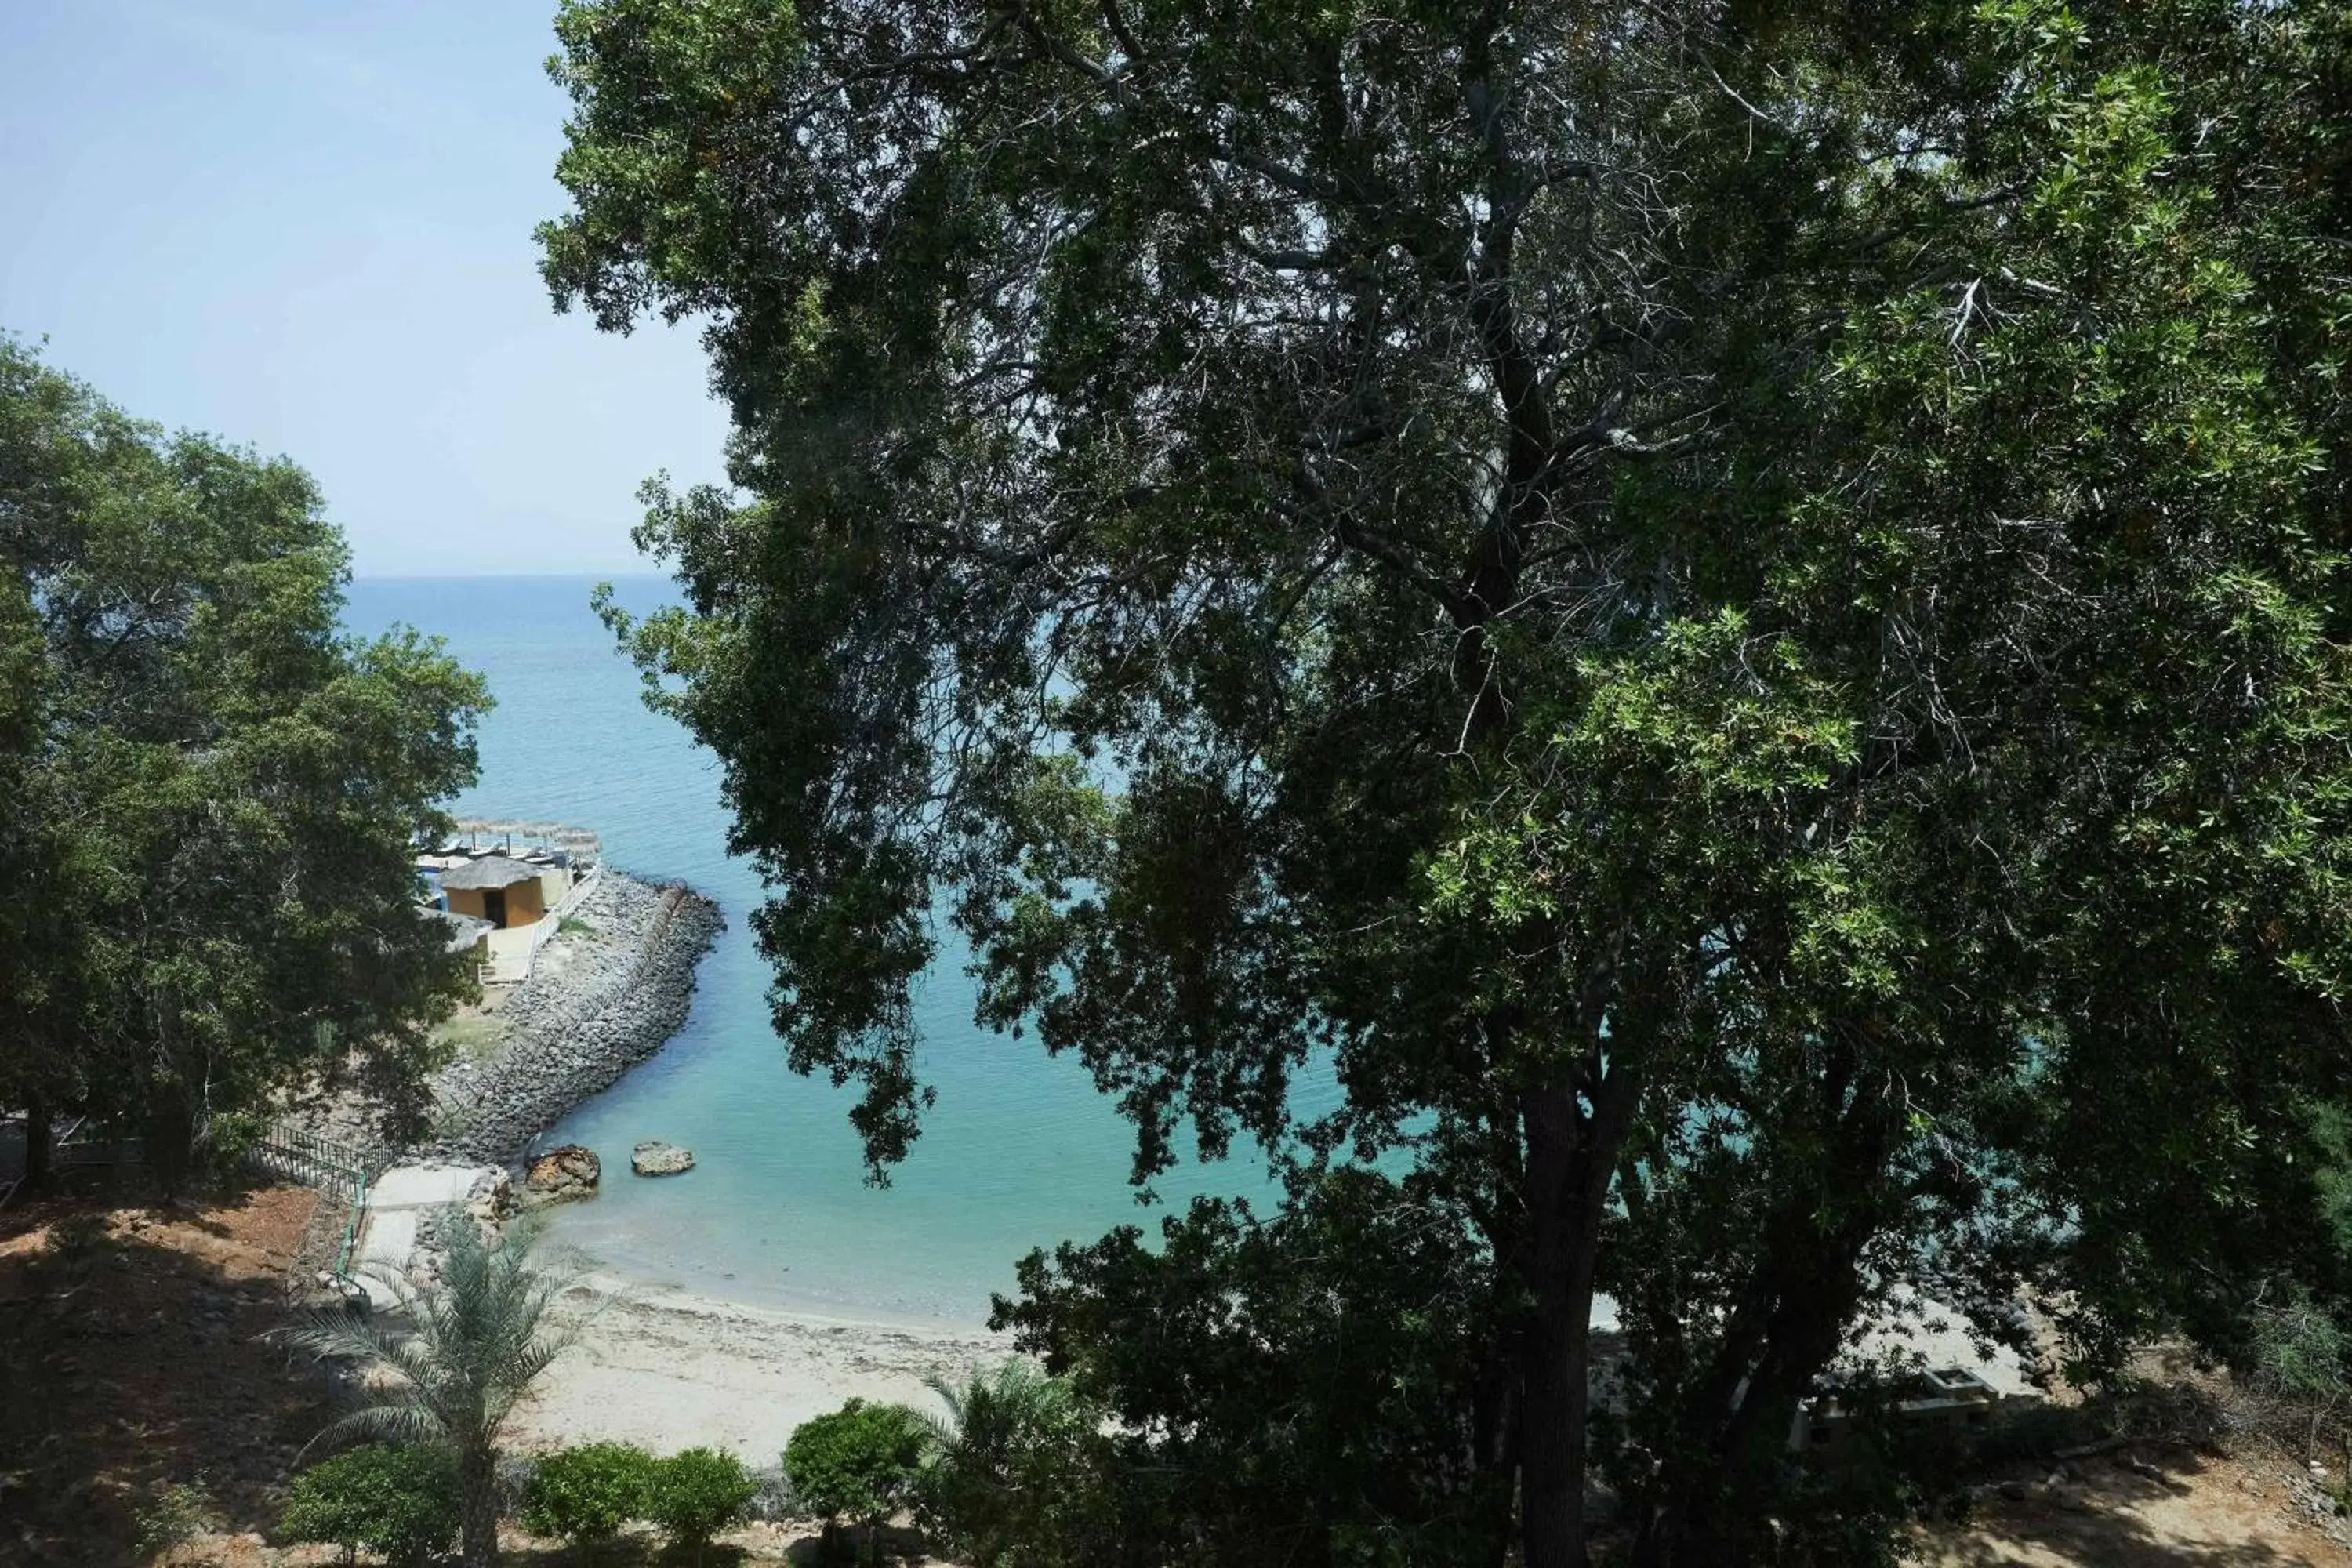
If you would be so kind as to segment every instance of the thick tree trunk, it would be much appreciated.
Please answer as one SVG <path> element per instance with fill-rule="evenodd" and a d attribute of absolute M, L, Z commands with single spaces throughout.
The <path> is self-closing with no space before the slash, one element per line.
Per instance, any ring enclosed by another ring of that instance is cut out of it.
<path fill-rule="evenodd" d="M 1668 1472 L 1661 1506 L 1635 1546 L 1635 1568 L 1738 1568 L 1755 1560 L 1761 1541 L 1756 1526 L 1769 1514 L 1780 1474 L 1790 1462 L 1786 1441 L 1798 1405 L 1835 1355 L 1863 1295 L 1862 1252 L 1877 1228 L 1878 1205 L 1871 1200 L 1891 1142 L 1882 1096 L 1870 1093 L 1846 1107 L 1849 1071 L 1833 1069 L 1823 1090 L 1827 1109 L 1820 1128 L 1824 1160 L 1760 1221 L 1767 1239 L 1744 1308 L 1728 1328 L 1710 1375 L 1697 1385 L 1684 1420 L 1685 1430 L 1700 1436 L 1699 1449 Z"/>
<path fill-rule="evenodd" d="M 1738 1568 L 1756 1561 L 1763 1542 L 1758 1526 L 1769 1516 L 1781 1473 L 1791 1460 L 1786 1443 L 1799 1404 L 1834 1355 L 1859 1292 L 1859 1275 L 1853 1259 L 1823 1256 L 1812 1259 L 1809 1278 L 1785 1297 L 1766 1334 L 1764 1349 L 1746 1384 L 1739 1405 L 1723 1421 L 1703 1463 L 1684 1472 L 1654 1534 L 1635 1552 L 1636 1568 Z"/>
<path fill-rule="evenodd" d="M 1589 1319 L 1596 1237 L 1575 1235 L 1572 1184 L 1580 1131 L 1572 1095 L 1554 1085 L 1528 1095 L 1525 1110 L 1528 1144 L 1528 1196 L 1531 1232 L 1526 1279 L 1533 1298 L 1521 1342 L 1522 1385 L 1520 1443 L 1524 1555 L 1527 1568 L 1585 1568 L 1589 1559 L 1582 1516 L 1589 1377 Z"/>
<path fill-rule="evenodd" d="M 38 1189 L 46 1184 L 51 1173 L 53 1140 L 53 1110 L 46 1097 L 37 1092 L 28 1097 L 26 1109 L 25 1180 L 28 1189 Z"/>
<path fill-rule="evenodd" d="M 1579 1093 L 1564 1082 L 1545 1086 L 1526 1095 L 1523 1110 L 1528 1153 L 1526 1187 L 1531 1227 L 1527 1281 L 1534 1300 L 1522 1342 L 1521 1456 L 1522 1547 L 1526 1568 L 1586 1568 L 1590 1555 L 1583 1509 L 1588 1470 L 1591 1347 L 1591 1321 L 1601 1229 L 1611 1182 L 1639 1090 L 1632 1068 L 1621 1065 L 1602 1076 L 1597 1046 L 1586 1067 L 1590 1115 L 1580 1112 Z"/>
<path fill-rule="evenodd" d="M 184 1089 L 174 1086 L 156 1089 L 144 1120 L 148 1162 L 161 1196 L 167 1203 L 175 1201 L 184 1191 L 192 1167 L 194 1143 L 194 1108 Z"/>
<path fill-rule="evenodd" d="M 461 1550 L 465 1568 L 496 1568 L 498 1556 L 497 1521 L 496 1458 L 492 1452 L 465 1453 L 460 1463 L 461 1509 Z"/>

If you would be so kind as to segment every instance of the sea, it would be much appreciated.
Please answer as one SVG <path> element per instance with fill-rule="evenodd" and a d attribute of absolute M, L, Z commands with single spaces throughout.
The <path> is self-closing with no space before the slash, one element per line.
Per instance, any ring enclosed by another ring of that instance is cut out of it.
<path fill-rule="evenodd" d="M 986 1321 L 992 1293 L 1012 1290 L 1016 1261 L 1032 1248 L 1094 1239 L 1120 1224 L 1156 1231 L 1159 1217 L 1202 1193 L 1263 1197 L 1271 1188 L 1263 1160 L 1244 1147 L 1224 1163 L 1190 1163 L 1153 1182 L 1157 1202 L 1143 1205 L 1127 1181 L 1134 1136 L 1078 1062 L 975 1026 L 965 955 L 949 931 L 916 995 L 920 1074 L 938 1092 L 913 1152 L 883 1188 L 870 1184 L 847 1117 L 856 1091 L 791 1073 L 769 1017 L 770 968 L 757 952 L 747 919 L 768 894 L 750 864 L 729 854 L 718 763 L 678 725 L 644 707 L 638 674 L 591 608 L 592 577 L 360 578 L 350 586 L 345 625 L 362 637 L 404 624 L 443 638 L 454 658 L 486 677 L 498 705 L 478 729 L 479 782 L 451 804 L 458 815 L 564 822 L 598 832 L 608 864 L 646 879 L 682 879 L 718 900 L 727 926 L 700 969 L 689 1020 L 663 1050 L 557 1126 L 541 1143 L 579 1142 L 598 1153 L 605 1174 L 597 1197 L 553 1210 L 552 1238 L 579 1249 L 598 1268 L 638 1283 L 844 1320 L 968 1326 Z M 690 1148 L 698 1164 L 682 1177 L 634 1178 L 626 1163 L 632 1145 L 653 1138 Z M 617 602 L 638 614 L 671 601 L 667 579 L 645 576 L 614 581 Z"/>

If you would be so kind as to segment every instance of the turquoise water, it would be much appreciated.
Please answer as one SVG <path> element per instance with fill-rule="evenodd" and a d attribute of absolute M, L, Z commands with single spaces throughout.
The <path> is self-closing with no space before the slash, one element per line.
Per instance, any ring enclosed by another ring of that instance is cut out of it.
<path fill-rule="evenodd" d="M 347 622 L 362 634 L 403 622 L 445 637 L 459 660 L 487 676 L 499 705 L 480 730 L 481 782 L 456 804 L 459 813 L 566 822 L 598 831 L 612 865 L 646 879 L 682 879 L 717 899 L 729 925 L 702 967 L 690 1020 L 666 1049 L 554 1129 L 553 1140 L 587 1143 L 607 1173 L 598 1198 L 557 1211 L 554 1233 L 617 1273 L 740 1300 L 850 1317 L 977 1323 L 1029 1247 L 1096 1237 L 1118 1223 L 1156 1223 L 1125 1184 L 1132 1136 L 1077 1063 L 976 1028 L 961 963 L 944 960 L 925 978 L 917 1010 L 923 1076 L 939 1089 L 922 1137 L 887 1190 L 869 1188 L 845 1116 L 854 1094 L 788 1072 L 765 1005 L 768 973 L 745 923 L 762 891 L 748 864 L 727 856 L 716 761 L 639 701 L 637 679 L 588 607 L 589 578 L 366 579 L 352 584 Z M 1196 1192 L 1263 1192 L 1263 1164 L 1245 1156 L 1220 1166 L 1188 1166 L 1158 1183 L 1161 1197 L 1179 1204 Z M 692 1148 L 699 1163 L 688 1175 L 654 1182 L 627 1174 L 628 1148 L 650 1137 Z M 649 576 L 618 584 L 620 601 L 639 611 L 662 602 L 667 583 Z"/>

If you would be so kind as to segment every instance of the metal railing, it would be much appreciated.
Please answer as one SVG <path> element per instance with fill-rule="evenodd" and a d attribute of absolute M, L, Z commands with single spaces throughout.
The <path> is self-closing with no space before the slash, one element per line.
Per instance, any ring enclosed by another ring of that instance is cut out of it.
<path fill-rule="evenodd" d="M 362 1192 L 373 1171 L 373 1162 L 365 1152 L 342 1142 L 282 1122 L 271 1123 L 252 1143 L 247 1154 L 248 1162 L 283 1179 L 346 1197 Z"/>
<path fill-rule="evenodd" d="M 352 1284 L 351 1267 L 364 1219 L 370 1183 L 382 1167 L 383 1161 L 351 1144 L 280 1121 L 269 1124 L 246 1152 L 248 1163 L 268 1173 L 345 1199 L 346 1218 L 338 1244 L 332 1272 L 340 1279 Z"/>

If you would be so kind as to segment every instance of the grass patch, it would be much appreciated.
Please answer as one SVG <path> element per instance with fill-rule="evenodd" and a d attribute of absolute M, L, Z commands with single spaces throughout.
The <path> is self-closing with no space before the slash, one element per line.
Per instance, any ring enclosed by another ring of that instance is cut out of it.
<path fill-rule="evenodd" d="M 495 1054 L 507 1042 L 509 1030 L 505 1021 L 495 1015 L 478 1014 L 450 1018 L 436 1030 L 439 1040 L 451 1048 L 456 1057 L 469 1062 L 479 1062 Z"/>
<path fill-rule="evenodd" d="M 567 916 L 560 921 L 558 935 L 572 934 L 595 935 L 598 928 L 587 921 Z"/>

